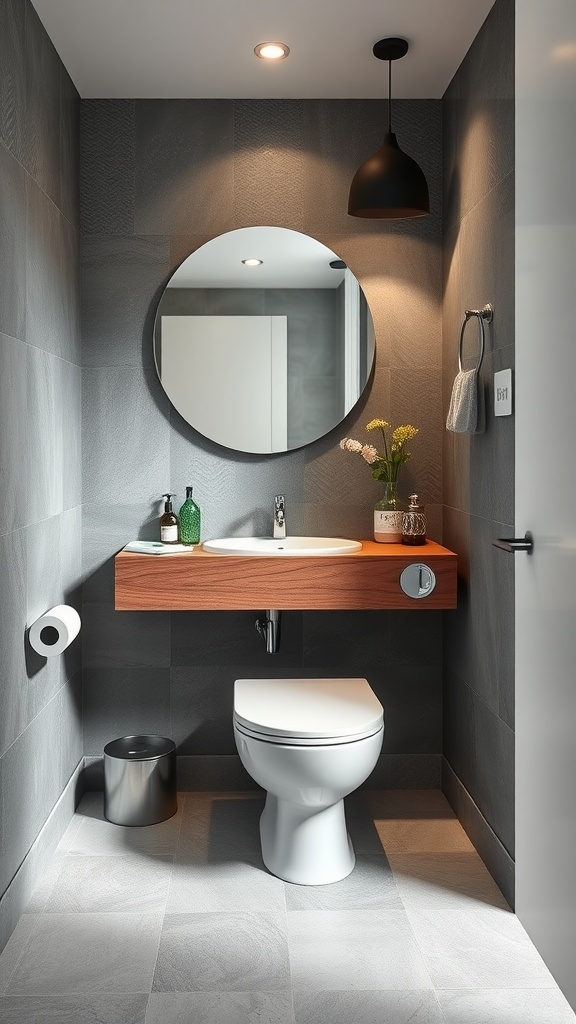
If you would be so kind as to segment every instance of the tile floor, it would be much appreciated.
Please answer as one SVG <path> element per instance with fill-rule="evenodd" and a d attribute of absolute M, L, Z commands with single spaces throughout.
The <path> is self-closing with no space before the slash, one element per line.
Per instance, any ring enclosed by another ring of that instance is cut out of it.
<path fill-rule="evenodd" d="M 439 791 L 365 792 L 348 799 L 347 816 L 357 855 L 356 869 L 345 881 L 324 887 L 302 887 L 285 883 L 266 872 L 259 854 L 258 819 L 263 804 L 259 794 L 182 793 L 177 815 L 162 824 L 140 829 L 118 827 L 103 819 L 101 794 L 86 794 L 0 961 L 0 1018 L 4 1024 L 328 1024 L 574 1024 L 576 1018 Z"/>

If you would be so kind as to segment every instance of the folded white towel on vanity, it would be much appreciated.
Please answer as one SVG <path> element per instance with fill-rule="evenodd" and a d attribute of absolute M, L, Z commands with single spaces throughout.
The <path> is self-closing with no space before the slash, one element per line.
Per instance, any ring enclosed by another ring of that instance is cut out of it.
<path fill-rule="evenodd" d="M 454 381 L 446 425 L 446 429 L 452 432 L 473 434 L 483 431 L 484 427 L 483 405 L 480 381 L 477 369 L 459 371 Z"/>

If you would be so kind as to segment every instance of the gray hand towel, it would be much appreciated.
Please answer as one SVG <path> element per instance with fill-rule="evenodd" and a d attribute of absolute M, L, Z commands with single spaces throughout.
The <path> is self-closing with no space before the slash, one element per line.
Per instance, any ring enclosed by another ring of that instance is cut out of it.
<path fill-rule="evenodd" d="M 473 369 L 466 371 L 459 371 L 454 380 L 450 404 L 446 424 L 446 429 L 452 432 L 474 434 L 484 430 L 482 398 L 479 388 L 478 369 Z"/>

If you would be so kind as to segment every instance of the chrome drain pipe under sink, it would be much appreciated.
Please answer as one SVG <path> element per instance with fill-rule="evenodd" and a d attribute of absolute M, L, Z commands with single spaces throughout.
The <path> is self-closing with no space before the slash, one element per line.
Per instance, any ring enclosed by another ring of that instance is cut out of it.
<path fill-rule="evenodd" d="M 265 641 L 267 654 L 272 654 L 277 653 L 279 647 L 280 631 L 280 611 L 276 610 L 266 610 L 264 619 L 257 619 L 255 622 L 255 628 Z"/>

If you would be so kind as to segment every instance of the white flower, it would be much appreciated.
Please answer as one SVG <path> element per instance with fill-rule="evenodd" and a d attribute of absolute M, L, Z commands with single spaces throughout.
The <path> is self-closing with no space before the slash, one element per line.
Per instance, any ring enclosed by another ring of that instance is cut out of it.
<path fill-rule="evenodd" d="M 379 455 L 377 449 L 372 445 L 363 445 L 361 452 L 362 456 L 368 464 L 372 464 L 379 459 Z"/>
<path fill-rule="evenodd" d="M 356 453 L 362 452 L 363 447 L 362 443 L 358 441 L 351 438 L 344 438 L 340 443 L 340 447 L 345 450 Z"/>

